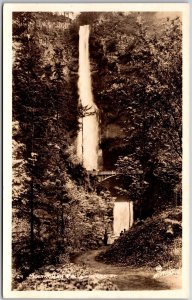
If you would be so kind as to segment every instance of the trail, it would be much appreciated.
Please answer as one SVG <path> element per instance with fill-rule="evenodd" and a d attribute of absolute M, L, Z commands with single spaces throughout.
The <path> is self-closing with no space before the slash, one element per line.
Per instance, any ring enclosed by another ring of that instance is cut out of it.
<path fill-rule="evenodd" d="M 18 280 L 13 276 L 12 288 L 13 290 L 22 291 L 29 290 L 44 291 L 87 290 L 99 290 L 142 291 L 146 290 L 150 291 L 155 290 L 175 290 L 180 288 L 180 274 L 174 274 L 166 273 L 159 278 L 154 278 L 154 274 L 157 275 L 154 271 L 140 268 L 134 268 L 122 266 L 117 266 L 96 261 L 95 258 L 103 248 L 96 250 L 92 250 L 80 255 L 71 262 L 66 264 L 61 263 L 56 265 L 50 265 L 44 266 L 30 274 L 25 280 Z"/>
<path fill-rule="evenodd" d="M 158 279 L 154 278 L 153 277 L 156 272 L 140 268 L 139 269 L 128 267 L 121 266 L 117 266 L 96 261 L 95 258 L 103 249 L 89 251 L 81 255 L 74 259 L 74 263 L 82 266 L 86 266 L 94 270 L 94 274 L 100 274 L 109 276 L 110 280 L 122 291 L 131 290 L 168 290 L 179 289 L 181 288 L 180 283 L 180 275 L 171 275 L 159 277 Z"/>

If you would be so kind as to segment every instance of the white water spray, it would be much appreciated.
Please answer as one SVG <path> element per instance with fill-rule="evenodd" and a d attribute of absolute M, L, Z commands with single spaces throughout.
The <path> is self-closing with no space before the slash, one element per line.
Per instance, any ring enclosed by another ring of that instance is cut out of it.
<path fill-rule="evenodd" d="M 114 215 L 113 232 L 116 237 L 120 235 L 121 231 L 125 230 L 124 229 L 128 230 L 133 224 L 133 202 L 131 201 L 116 201 L 114 204 L 114 209 L 113 213 Z"/>
<path fill-rule="evenodd" d="M 98 150 L 99 136 L 98 115 L 98 111 L 97 107 L 94 102 L 93 97 L 92 90 L 91 77 L 89 55 L 89 25 L 80 26 L 79 33 L 79 78 L 78 83 L 79 99 L 79 103 L 84 109 L 85 107 L 90 108 L 87 113 L 94 113 L 93 115 L 87 116 L 82 117 L 80 121 L 81 123 L 81 129 L 78 134 L 77 141 L 77 155 L 85 168 L 88 170 L 98 169 Z"/>

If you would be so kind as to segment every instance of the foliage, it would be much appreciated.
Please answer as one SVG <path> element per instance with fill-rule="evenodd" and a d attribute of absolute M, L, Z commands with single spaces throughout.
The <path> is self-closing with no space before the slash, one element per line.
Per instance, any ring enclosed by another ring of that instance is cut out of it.
<path fill-rule="evenodd" d="M 114 123 L 119 125 L 121 129 L 117 134 L 119 139 L 117 146 L 115 138 L 109 149 L 111 156 L 117 157 L 119 151 L 119 156 L 115 164 L 118 172 L 130 177 L 132 183 L 127 185 L 128 194 L 134 201 L 143 201 L 143 205 L 150 201 L 152 206 L 156 205 L 155 195 L 152 195 L 152 188 L 155 181 L 166 189 L 170 199 L 160 194 L 161 202 L 160 206 L 165 205 L 167 200 L 175 205 L 175 197 L 179 196 L 181 202 L 182 139 L 182 31 L 180 18 L 156 19 L 152 13 L 131 13 L 125 16 L 117 13 L 114 19 L 112 14 L 101 22 L 100 19 L 92 25 L 91 54 L 92 60 L 100 70 L 93 73 L 94 78 L 93 82 L 95 97 L 101 114 L 103 138 L 101 145 L 105 144 L 105 129 L 106 125 Z"/>
<path fill-rule="evenodd" d="M 43 264 L 56 263 L 61 252 L 73 254 L 74 251 L 80 251 L 82 247 L 97 247 L 100 239 L 101 244 L 102 231 L 98 232 L 104 222 L 103 216 L 108 210 L 106 199 L 98 196 L 93 192 L 87 173 L 78 162 L 74 152 L 75 138 L 79 127 L 78 120 L 80 113 L 78 106 L 77 85 L 77 74 L 74 65 L 77 61 L 78 49 L 76 28 L 71 25 L 71 19 L 67 19 L 64 28 L 57 27 L 58 16 L 50 13 L 47 20 L 47 13 L 13 13 L 13 46 L 14 50 L 13 73 L 13 128 L 14 132 L 13 151 L 13 202 L 19 199 L 16 203 L 16 207 L 13 211 L 13 247 L 14 267 L 19 268 L 24 277 Z M 83 246 L 83 239 L 89 235 L 87 243 Z M 93 216 L 87 216 L 91 212 Z M 23 226 L 27 230 L 22 230 Z"/>
<path fill-rule="evenodd" d="M 49 266 L 42 268 L 35 272 L 31 274 L 26 280 L 19 284 L 15 283 L 13 289 L 18 291 L 31 290 L 50 291 L 77 290 L 75 291 L 82 290 L 89 290 L 87 291 L 96 290 L 118 290 L 117 286 L 105 275 L 101 276 L 100 274 L 94 274 L 93 270 L 87 267 L 83 268 L 72 263 L 69 263 L 64 266 L 60 265 L 56 268 L 53 266 Z"/>
<path fill-rule="evenodd" d="M 13 201 L 18 201 L 16 200 L 22 199 L 23 203 L 25 201 L 24 199 L 28 189 L 30 180 L 31 179 L 27 173 L 27 161 L 23 158 L 25 150 L 25 145 L 16 141 L 15 137 L 19 131 L 19 125 L 17 121 L 13 121 L 13 142 L 12 146 L 13 150 L 12 159 L 13 169 L 12 178 L 12 182 L 13 190 L 12 188 Z"/>
<path fill-rule="evenodd" d="M 181 268 L 182 247 L 181 243 L 182 229 L 181 221 L 182 217 L 181 207 L 177 208 L 167 210 L 159 214 L 154 215 L 152 218 L 147 218 L 144 222 L 139 221 L 135 223 L 131 229 L 122 236 L 117 239 L 106 251 L 99 254 L 98 259 L 113 263 L 118 263 L 130 266 L 141 267 L 141 266 L 154 267 L 160 266 L 164 268 Z"/>
<path fill-rule="evenodd" d="M 135 206 L 144 207 L 148 214 L 163 205 L 173 204 L 175 194 L 181 194 L 182 129 L 181 125 L 182 73 L 181 23 L 179 18 L 156 21 L 153 13 L 140 14 L 136 13 L 81 13 L 75 17 L 68 14 L 14 12 L 13 17 L 13 254 L 15 267 L 21 267 L 24 276 L 43 264 L 57 263 L 61 252 L 70 254 L 101 245 L 105 227 L 111 226 L 113 201 L 106 192 L 99 195 L 95 192 L 96 180 L 88 175 L 86 171 L 79 163 L 75 153 L 75 145 L 77 133 L 81 125 L 77 120 L 88 113 L 90 108 L 78 106 L 77 78 L 78 62 L 78 31 L 79 25 L 91 23 L 90 49 L 94 97 L 100 113 L 101 124 L 101 147 L 106 147 L 111 155 L 106 155 L 109 166 L 113 157 L 112 167 L 116 167 L 125 193 L 135 201 Z M 111 124 L 116 124 L 117 136 L 106 140 L 106 132 Z M 181 203 L 178 198 L 176 204 Z"/>

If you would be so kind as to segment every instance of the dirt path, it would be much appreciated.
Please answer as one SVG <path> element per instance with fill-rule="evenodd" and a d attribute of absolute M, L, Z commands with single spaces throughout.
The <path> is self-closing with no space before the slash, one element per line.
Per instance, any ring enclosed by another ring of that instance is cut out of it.
<path fill-rule="evenodd" d="M 105 275 L 109 276 L 110 280 L 117 285 L 119 289 L 123 291 L 128 290 L 164 290 L 177 289 L 181 288 L 180 284 L 181 280 L 181 274 L 170 274 L 154 278 L 155 272 L 150 271 L 143 269 L 131 269 L 130 267 L 116 266 L 99 262 L 95 260 L 96 255 L 102 250 L 100 249 L 98 250 L 93 250 L 85 253 L 81 255 L 74 260 L 75 263 L 82 266 L 82 265 L 87 266 L 94 270 L 94 273 L 99 274 Z"/>

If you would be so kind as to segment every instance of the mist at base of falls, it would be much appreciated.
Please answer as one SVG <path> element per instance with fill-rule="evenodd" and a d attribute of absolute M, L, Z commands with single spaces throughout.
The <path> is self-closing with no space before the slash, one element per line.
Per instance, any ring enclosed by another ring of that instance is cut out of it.
<path fill-rule="evenodd" d="M 89 25 L 80 26 L 79 33 L 79 78 L 78 82 L 79 100 L 79 104 L 83 107 L 88 109 L 87 113 L 92 113 L 94 114 L 85 116 L 80 119 L 81 128 L 78 134 L 77 141 L 77 155 L 80 161 L 87 170 L 98 170 L 98 147 L 99 141 L 98 108 L 94 102 L 92 90 L 91 77 L 90 67 L 89 50 L 89 31 L 90 33 Z"/>
<path fill-rule="evenodd" d="M 114 219 L 113 224 L 113 232 L 114 236 L 119 236 L 122 230 L 123 231 L 124 229 L 128 231 L 133 224 L 133 202 L 131 201 L 124 201 L 118 202 L 117 200 L 114 204 L 114 208 L 113 215 Z"/>

